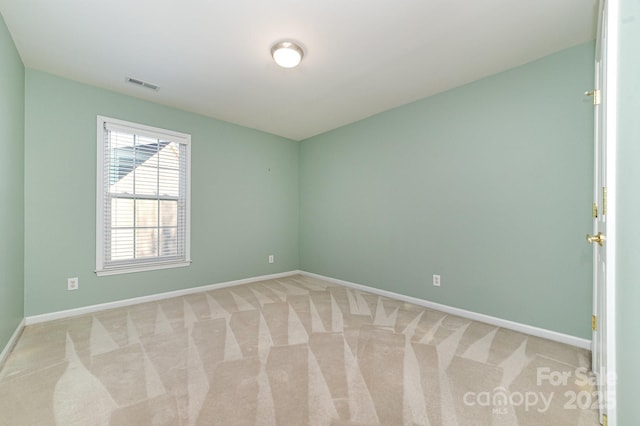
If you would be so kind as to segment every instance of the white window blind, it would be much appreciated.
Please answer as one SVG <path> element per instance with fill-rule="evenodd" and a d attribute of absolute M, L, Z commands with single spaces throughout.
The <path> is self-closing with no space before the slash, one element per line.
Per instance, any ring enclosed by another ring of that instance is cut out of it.
<path fill-rule="evenodd" d="M 98 116 L 98 168 L 96 272 L 101 275 L 183 266 L 190 264 L 189 246 L 190 135 Z"/>

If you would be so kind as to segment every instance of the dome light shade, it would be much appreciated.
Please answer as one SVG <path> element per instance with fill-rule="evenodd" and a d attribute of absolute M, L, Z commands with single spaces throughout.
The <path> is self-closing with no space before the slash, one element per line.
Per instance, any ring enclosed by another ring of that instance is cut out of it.
<path fill-rule="evenodd" d="M 278 65 L 284 68 L 295 68 L 301 61 L 304 54 L 302 48 L 293 42 L 287 41 L 283 41 L 275 44 L 271 49 L 271 53 L 274 60 Z"/>

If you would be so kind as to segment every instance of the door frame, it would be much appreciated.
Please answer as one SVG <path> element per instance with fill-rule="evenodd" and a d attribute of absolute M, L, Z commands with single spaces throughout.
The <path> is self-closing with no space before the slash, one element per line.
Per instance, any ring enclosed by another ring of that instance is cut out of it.
<path fill-rule="evenodd" d="M 602 103 L 595 116 L 594 132 L 600 132 L 604 149 L 599 152 L 595 139 L 599 135 L 594 133 L 594 166 L 594 200 L 598 201 L 601 184 L 597 162 L 601 161 L 605 168 L 604 179 L 607 188 L 606 239 L 604 282 L 600 288 L 597 281 L 597 248 L 594 248 L 594 314 L 598 314 L 598 327 L 602 334 L 594 333 L 592 342 L 593 370 L 598 372 L 598 392 L 602 391 L 607 406 L 603 407 L 608 426 L 617 426 L 616 396 L 616 252 L 617 230 L 616 226 L 617 204 L 617 178 L 616 173 L 617 151 L 617 106 L 618 90 L 617 86 L 618 62 L 619 0 L 600 0 L 598 12 L 598 32 L 596 40 L 596 59 L 604 48 L 603 63 L 599 70 L 596 62 L 596 85 L 600 85 Z M 594 232 L 599 232 L 597 220 L 594 220 Z"/>

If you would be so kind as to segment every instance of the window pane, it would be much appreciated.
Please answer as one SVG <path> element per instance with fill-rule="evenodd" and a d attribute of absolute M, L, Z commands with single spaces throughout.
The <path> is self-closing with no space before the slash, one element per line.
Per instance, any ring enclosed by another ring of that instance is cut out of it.
<path fill-rule="evenodd" d="M 134 158 L 134 136 L 131 134 L 115 131 L 110 132 L 111 140 L 111 148 L 109 152 L 109 163 L 108 165 L 110 192 L 115 193 L 133 193 L 133 184 L 132 173 L 135 167 Z"/>
<path fill-rule="evenodd" d="M 160 228 L 161 235 L 160 256 L 178 256 L 178 249 L 177 228 L 171 227 L 173 228 Z"/>
<path fill-rule="evenodd" d="M 158 168 L 146 167 L 145 165 L 141 165 L 136 168 L 135 173 L 135 193 L 145 195 L 156 195 L 158 188 Z"/>
<path fill-rule="evenodd" d="M 158 201 L 154 200 L 135 200 L 136 210 L 135 214 L 136 220 L 136 227 L 158 227 Z"/>
<path fill-rule="evenodd" d="M 136 258 L 153 257 L 158 255 L 158 234 L 157 229 L 135 229 L 136 240 L 135 249 Z"/>
<path fill-rule="evenodd" d="M 156 167 L 158 166 L 158 159 L 157 154 L 159 150 L 159 144 L 157 139 L 147 137 L 143 136 L 136 136 L 136 143 L 135 147 L 136 151 L 136 159 L 138 164 L 146 163 L 147 166 Z"/>
<path fill-rule="evenodd" d="M 110 172 L 110 186 L 109 191 L 110 193 L 133 194 L 134 189 L 133 185 L 134 181 L 133 176 L 133 162 L 126 159 L 114 159 L 109 168 Z"/>
<path fill-rule="evenodd" d="M 160 226 L 177 226 L 178 210 L 178 201 L 168 201 L 164 200 L 160 202 Z"/>
<path fill-rule="evenodd" d="M 110 248 L 111 260 L 114 261 L 134 258 L 133 257 L 133 244 L 134 234 L 133 229 L 113 229 L 111 232 L 111 241 Z"/>
<path fill-rule="evenodd" d="M 160 145 L 162 147 L 159 153 L 159 167 L 164 168 L 177 169 L 179 168 L 179 164 L 180 148 L 178 143 L 172 142 L 161 142 Z"/>
<path fill-rule="evenodd" d="M 111 131 L 111 146 L 115 148 L 126 148 L 131 149 L 134 145 L 134 135 L 130 133 L 126 132 L 118 131 Z"/>
<path fill-rule="evenodd" d="M 172 196 L 179 197 L 179 171 L 171 169 L 160 169 L 159 172 L 159 194 L 165 196 Z"/>
<path fill-rule="evenodd" d="M 134 203 L 132 199 L 113 198 L 111 202 L 111 226 L 114 228 L 129 227 L 133 227 L 134 209 Z"/>

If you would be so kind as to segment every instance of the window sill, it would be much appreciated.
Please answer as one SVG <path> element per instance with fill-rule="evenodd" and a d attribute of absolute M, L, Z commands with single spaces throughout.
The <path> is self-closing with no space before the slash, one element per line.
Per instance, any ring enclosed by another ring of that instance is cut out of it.
<path fill-rule="evenodd" d="M 189 266 L 191 263 L 191 261 L 184 262 L 162 263 L 130 266 L 114 268 L 104 269 L 95 271 L 97 276 L 105 276 L 122 274 L 140 272 L 159 270 L 172 268 L 185 267 Z"/>

